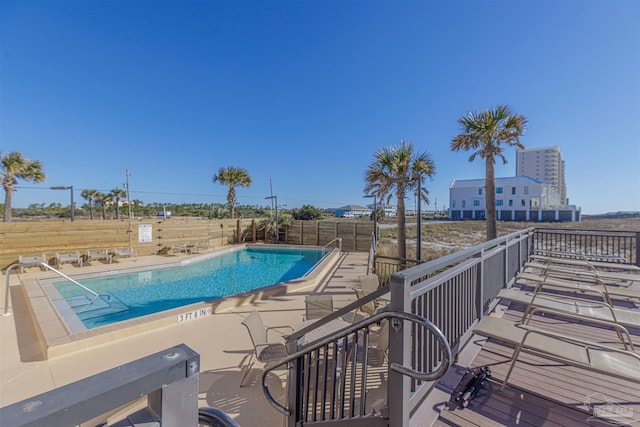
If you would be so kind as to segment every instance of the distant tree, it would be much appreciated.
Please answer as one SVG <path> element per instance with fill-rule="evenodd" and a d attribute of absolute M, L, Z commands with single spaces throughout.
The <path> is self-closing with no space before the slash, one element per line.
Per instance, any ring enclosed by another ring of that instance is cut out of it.
<path fill-rule="evenodd" d="M 96 203 L 100 205 L 102 209 L 102 219 L 105 220 L 107 216 L 107 207 L 109 203 L 111 200 L 111 196 L 112 195 L 99 192 L 96 192 L 94 196 L 94 201 L 95 199 Z"/>
<path fill-rule="evenodd" d="M 294 220 L 314 220 L 322 218 L 324 214 L 323 210 L 317 208 L 311 205 L 304 205 L 300 208 L 296 208 L 291 210 L 291 214 Z"/>
<path fill-rule="evenodd" d="M 52 217 L 63 217 L 64 215 L 64 210 L 61 204 L 56 202 L 51 202 L 45 209 L 47 216 Z"/>
<path fill-rule="evenodd" d="M 380 208 L 376 208 L 375 212 L 376 214 L 376 220 L 380 222 L 382 222 L 384 219 L 386 215 L 384 209 Z M 374 213 L 372 210 L 372 213 L 370 215 L 370 220 L 373 220 L 374 218 Z"/>
<path fill-rule="evenodd" d="M 277 227 L 276 224 L 276 218 L 275 211 L 270 211 L 267 215 L 267 217 L 260 222 L 258 226 L 258 230 L 264 230 L 265 234 L 265 237 L 269 236 L 273 236 L 273 240 L 275 241 L 275 237 L 277 230 L 291 223 L 292 217 L 289 213 L 280 211 L 278 212 L 277 221 Z"/>
<path fill-rule="evenodd" d="M 137 199 L 133 199 L 131 203 L 132 203 L 132 215 L 135 216 L 136 212 L 143 208 L 144 205 L 142 201 Z"/>
<path fill-rule="evenodd" d="M 212 208 L 210 215 L 211 220 L 212 219 L 222 219 L 229 218 L 229 212 L 227 207 L 221 204 L 215 204 Z"/>
<path fill-rule="evenodd" d="M 82 189 L 81 197 L 88 201 L 89 208 L 90 214 L 90 219 L 93 220 L 94 218 L 93 211 L 93 207 L 97 190 L 93 189 L 84 189 L 83 191 Z"/>
<path fill-rule="evenodd" d="M 120 219 L 120 200 L 125 197 L 126 197 L 126 192 L 123 190 L 117 187 L 113 189 L 112 189 L 110 194 L 113 201 L 114 200 L 115 201 L 115 205 L 116 219 Z"/>
<path fill-rule="evenodd" d="M 230 166 L 225 168 L 224 167 L 219 169 L 217 174 L 213 178 L 213 182 L 219 182 L 220 184 L 228 186 L 229 189 L 227 197 L 227 203 L 231 219 L 234 219 L 236 202 L 237 204 L 237 199 L 235 187 L 239 186 L 248 187 L 252 184 L 252 180 L 247 170 Z"/>
<path fill-rule="evenodd" d="M 384 200 L 387 205 L 395 193 L 397 200 L 398 250 L 398 258 L 406 258 L 406 234 L 405 211 L 405 197 L 407 190 L 411 190 L 417 186 L 418 179 L 422 182 L 426 176 L 430 178 L 435 174 L 435 164 L 427 152 L 415 153 L 412 142 L 405 143 L 403 139 L 399 145 L 383 148 L 377 151 L 365 174 L 365 180 L 366 184 L 364 190 L 366 194 L 378 196 L 378 200 Z M 421 184 L 421 193 L 420 198 L 428 202 L 428 192 L 425 186 Z"/>
<path fill-rule="evenodd" d="M 486 168 L 485 173 L 486 227 L 486 237 L 488 241 L 497 237 L 495 190 L 495 158 L 500 156 L 504 164 L 508 163 L 503 153 L 505 146 L 525 149 L 519 139 L 525 132 L 527 121 L 526 116 L 513 113 L 507 105 L 500 105 L 495 108 L 480 112 L 471 112 L 457 120 L 461 127 L 461 133 L 453 138 L 451 142 L 451 151 L 457 151 L 464 150 L 473 152 L 469 158 L 470 163 L 478 156 L 485 160 Z"/>
<path fill-rule="evenodd" d="M 17 152 L 11 152 L 4 156 L 0 154 L 0 180 L 5 192 L 4 215 L 4 222 L 11 222 L 11 209 L 12 197 L 17 185 L 17 180 L 19 179 L 36 183 L 43 182 L 46 178 L 43 165 L 38 161 L 33 161 L 23 157 L 21 153 Z"/>

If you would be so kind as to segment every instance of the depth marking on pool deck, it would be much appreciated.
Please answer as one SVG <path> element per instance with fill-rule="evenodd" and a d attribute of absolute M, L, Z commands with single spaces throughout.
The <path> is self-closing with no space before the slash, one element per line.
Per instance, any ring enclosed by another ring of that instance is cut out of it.
<path fill-rule="evenodd" d="M 213 315 L 213 310 L 211 306 L 206 308 L 200 309 L 177 315 L 178 323 L 204 317 L 208 315 Z"/>

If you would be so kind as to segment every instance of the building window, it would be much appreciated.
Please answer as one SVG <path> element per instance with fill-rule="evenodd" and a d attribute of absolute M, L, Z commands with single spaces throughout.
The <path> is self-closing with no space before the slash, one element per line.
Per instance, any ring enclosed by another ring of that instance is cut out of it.
<path fill-rule="evenodd" d="M 473 206 L 480 206 L 480 200 L 478 199 L 474 199 L 473 202 Z"/>
<path fill-rule="evenodd" d="M 524 188 L 524 194 L 526 194 L 524 195 L 529 194 L 529 188 L 530 187 L 526 186 Z"/>
<path fill-rule="evenodd" d="M 516 194 L 516 187 L 512 187 L 512 193 L 511 191 L 512 195 L 514 195 Z"/>
<path fill-rule="evenodd" d="M 499 199 L 501 200 L 497 200 L 496 203 L 497 206 L 503 206 L 503 200 Z"/>
<path fill-rule="evenodd" d="M 525 199 L 521 199 L 521 206 L 523 207 L 527 206 L 526 205 Z"/>
<path fill-rule="evenodd" d="M 508 206 L 511 207 L 513 206 L 513 200 L 510 199 L 508 202 Z"/>
<path fill-rule="evenodd" d="M 482 195 L 482 188 L 479 188 L 478 191 L 478 195 Z"/>
<path fill-rule="evenodd" d="M 452 208 L 456 208 L 456 202 L 455 200 L 451 202 Z"/>
<path fill-rule="evenodd" d="M 496 194 L 502 194 L 503 192 L 503 188 L 501 187 L 497 187 L 496 190 Z"/>
<path fill-rule="evenodd" d="M 466 207 L 466 202 L 464 199 L 461 203 L 461 207 L 464 208 Z"/>

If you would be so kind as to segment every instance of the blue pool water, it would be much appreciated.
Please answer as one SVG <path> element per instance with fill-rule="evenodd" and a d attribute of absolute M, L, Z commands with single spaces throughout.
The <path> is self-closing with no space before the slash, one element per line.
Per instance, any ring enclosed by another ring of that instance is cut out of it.
<path fill-rule="evenodd" d="M 322 250 L 267 248 L 247 248 L 216 256 L 183 266 L 82 279 L 81 283 L 102 296 L 98 299 L 70 282 L 53 283 L 60 294 L 88 329 L 142 316 L 198 302 L 227 296 L 261 288 L 274 284 L 300 278 L 307 274 L 327 252 Z"/>

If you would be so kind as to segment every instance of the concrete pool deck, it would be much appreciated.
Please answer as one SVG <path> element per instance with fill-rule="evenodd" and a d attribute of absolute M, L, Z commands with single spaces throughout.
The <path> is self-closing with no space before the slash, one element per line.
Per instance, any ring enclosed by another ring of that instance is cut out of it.
<path fill-rule="evenodd" d="M 239 388 L 242 371 L 253 350 L 250 338 L 241 321 L 254 309 L 260 310 L 266 326 L 301 324 L 303 320 L 305 294 L 322 293 L 333 295 L 336 309 L 356 299 L 352 288 L 360 286 L 358 276 L 365 274 L 368 254 L 364 252 L 343 252 L 323 278 L 311 285 L 291 288 L 284 293 L 265 299 L 244 298 L 241 305 L 231 306 L 220 312 L 188 321 L 140 331 L 132 335 L 120 337 L 113 336 L 111 340 L 47 359 L 41 340 L 27 308 L 24 293 L 18 291 L 21 277 L 23 281 L 46 274 L 35 268 L 28 269 L 23 275 L 11 275 L 11 297 L 9 304 L 11 315 L 0 317 L 0 408 L 13 403 L 120 365 L 178 344 L 184 343 L 201 355 L 199 407 L 216 406 L 226 412 L 242 426 L 285 425 L 284 417 L 268 404 L 257 382 L 262 366 L 257 363 L 247 378 L 245 387 Z M 62 271 L 67 274 L 132 267 L 138 265 L 166 264 L 168 260 L 166 256 L 146 256 L 135 258 L 120 259 L 119 263 L 110 265 L 97 262 L 93 265 L 80 268 L 66 265 Z M 270 391 L 282 402 L 285 395 L 284 370 L 269 378 Z M 186 259 L 187 255 L 170 256 L 170 262 Z M 4 308 L 5 303 L 3 291 L 0 300 Z"/>

